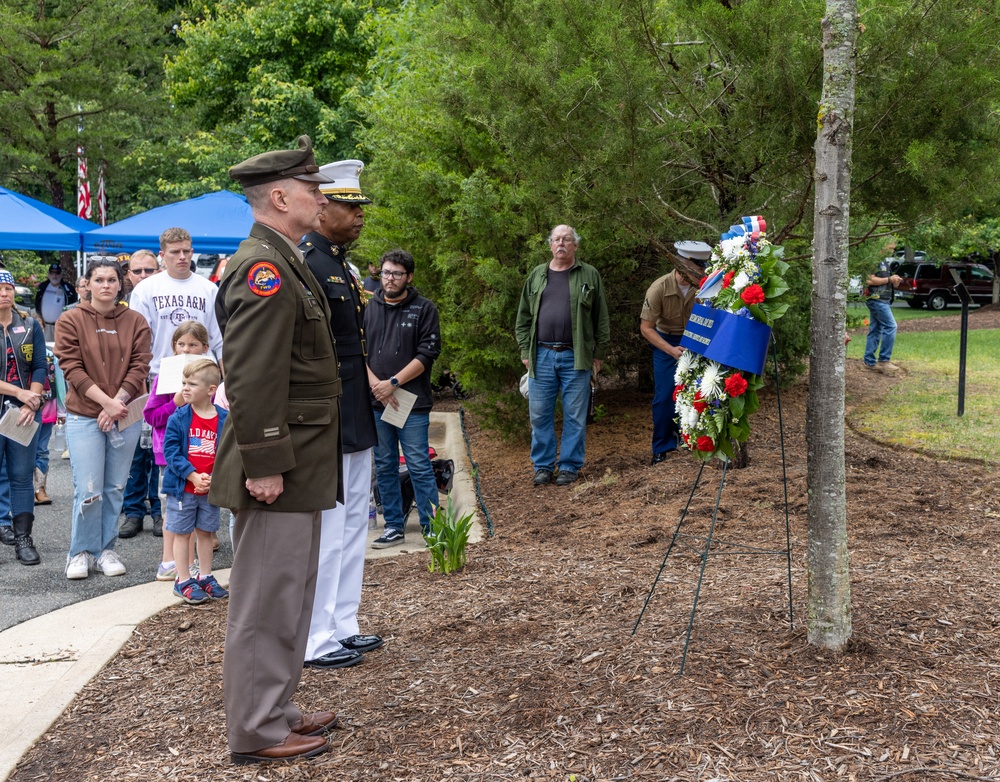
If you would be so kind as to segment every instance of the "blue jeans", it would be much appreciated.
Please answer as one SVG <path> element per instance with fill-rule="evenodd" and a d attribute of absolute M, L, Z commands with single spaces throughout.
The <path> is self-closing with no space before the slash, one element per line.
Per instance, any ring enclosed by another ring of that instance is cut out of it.
<path fill-rule="evenodd" d="M 6 465 L 0 468 L 0 526 L 12 526 L 11 497 L 11 490 Z"/>
<path fill-rule="evenodd" d="M 890 362 L 897 329 L 897 325 L 888 302 L 870 298 L 866 303 L 870 313 L 870 323 L 864 358 L 864 363 L 870 366 L 876 365 L 876 351 L 878 348 L 878 362 Z"/>
<path fill-rule="evenodd" d="M 381 421 L 381 412 L 376 410 L 375 417 L 378 442 L 374 450 L 377 481 L 381 498 L 386 528 L 394 528 L 403 532 L 405 526 L 399 477 L 399 451 L 401 447 L 411 479 L 421 527 L 424 532 L 430 531 L 430 522 L 439 503 L 437 486 L 428 452 L 429 413 L 411 413 L 402 429 Z"/>
<path fill-rule="evenodd" d="M 155 462 L 152 448 L 144 449 L 137 445 L 131 464 L 123 500 L 123 511 L 125 516 L 143 519 L 146 515 L 146 500 L 149 499 L 149 515 L 154 517 L 162 515 L 159 494 L 159 469 Z"/>
<path fill-rule="evenodd" d="M 678 437 L 678 425 L 675 419 L 675 405 L 673 397 L 677 359 L 654 346 L 653 351 L 654 396 L 652 403 L 652 419 L 653 423 L 652 450 L 653 454 L 676 450 Z M 682 336 L 656 332 L 673 347 L 679 345 Z"/>
<path fill-rule="evenodd" d="M 37 429 L 32 441 L 26 446 L 0 435 L 0 502 L 3 506 L 0 510 L 3 517 L 0 523 L 9 524 L 13 516 L 25 513 L 34 514 L 34 493 L 33 476 L 38 434 Z M 36 414 L 36 421 L 40 420 L 40 414 Z"/>
<path fill-rule="evenodd" d="M 38 435 L 34 466 L 44 474 L 47 475 L 49 468 L 49 451 L 48 447 L 55 424 L 54 422 L 40 424 Z"/>
<path fill-rule="evenodd" d="M 573 350 L 557 352 L 539 346 L 536 354 L 533 377 L 529 379 L 529 408 L 532 431 L 531 457 L 535 470 L 554 471 L 556 462 L 555 407 L 557 396 L 562 396 L 563 423 L 560 449 L 559 470 L 578 473 L 584 464 L 586 433 L 586 422 L 591 374 L 590 370 L 575 370 Z"/>
<path fill-rule="evenodd" d="M 141 426 L 137 423 L 120 432 L 125 442 L 118 448 L 112 446 L 106 434 L 99 429 L 97 419 L 69 413 L 66 423 L 66 440 L 69 448 L 74 490 L 70 558 L 86 551 L 97 557 L 105 550 L 113 550 L 117 536 L 117 521 L 122 505 L 124 488 L 133 454 L 140 435 Z"/>

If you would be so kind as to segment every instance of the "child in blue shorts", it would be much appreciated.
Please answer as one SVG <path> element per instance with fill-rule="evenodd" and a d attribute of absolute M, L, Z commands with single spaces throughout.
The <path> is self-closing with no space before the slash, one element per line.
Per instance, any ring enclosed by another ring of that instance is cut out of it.
<path fill-rule="evenodd" d="M 163 450 L 166 463 L 162 487 L 167 502 L 166 529 L 174 534 L 174 557 L 178 571 L 173 592 L 191 605 L 228 597 L 228 593 L 212 575 L 213 537 L 220 527 L 220 509 L 210 504 L 208 498 L 217 445 L 228 412 L 212 403 L 212 397 L 221 381 L 221 372 L 212 360 L 202 359 L 189 364 L 184 368 L 181 394 L 185 404 L 170 415 L 164 435 Z M 191 577 L 189 544 L 192 533 L 196 535 L 196 546 L 200 569 L 200 578 Z"/>

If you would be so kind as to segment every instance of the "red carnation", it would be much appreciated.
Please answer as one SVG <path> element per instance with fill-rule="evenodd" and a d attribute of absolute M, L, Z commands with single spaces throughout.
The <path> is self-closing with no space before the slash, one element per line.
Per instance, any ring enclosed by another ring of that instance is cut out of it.
<path fill-rule="evenodd" d="M 703 400 L 703 398 L 700 391 L 696 393 L 692 405 L 696 411 L 700 414 L 707 408 L 707 404 Z"/>
<path fill-rule="evenodd" d="M 700 288 L 704 285 L 708 278 L 707 276 L 703 276 L 699 284 L 699 288 Z"/>
<path fill-rule="evenodd" d="M 748 388 L 748 382 L 740 374 L 736 373 L 727 377 L 725 381 L 725 387 L 726 393 L 731 397 L 741 396 Z"/>
<path fill-rule="evenodd" d="M 740 296 L 745 304 L 750 305 L 763 303 L 765 299 L 765 295 L 763 290 L 759 284 L 751 284 L 743 289 Z"/>
<path fill-rule="evenodd" d="M 707 436 L 702 436 L 697 439 L 697 450 L 704 452 L 711 452 L 715 450 L 715 444 L 711 437 Z"/>
<path fill-rule="evenodd" d="M 724 275 L 723 279 L 723 283 L 722 287 L 725 288 L 731 287 L 730 286 L 732 279 L 735 275 L 735 271 L 729 271 Z"/>
<path fill-rule="evenodd" d="M 673 400 L 676 402 L 678 396 L 685 388 L 684 384 L 680 384 L 675 387 L 673 394 Z"/>
<path fill-rule="evenodd" d="M 687 433 L 681 434 L 685 444 L 685 445 L 689 445 L 690 441 L 690 437 Z"/>

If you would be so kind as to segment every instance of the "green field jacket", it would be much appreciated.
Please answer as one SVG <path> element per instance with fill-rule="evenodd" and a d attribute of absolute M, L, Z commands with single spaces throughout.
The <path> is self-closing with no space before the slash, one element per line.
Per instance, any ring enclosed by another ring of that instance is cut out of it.
<path fill-rule="evenodd" d="M 605 358 L 610 340 L 610 325 L 607 304 L 602 279 L 596 268 L 578 260 L 570 270 L 570 306 L 573 335 L 574 370 L 590 370 L 595 359 L 601 360 Z M 515 328 L 515 332 L 522 359 L 529 359 L 529 372 L 534 378 L 534 364 L 537 347 L 537 319 L 542 293 L 547 284 L 548 262 L 534 268 L 529 274 L 525 282 L 519 304 Z"/>

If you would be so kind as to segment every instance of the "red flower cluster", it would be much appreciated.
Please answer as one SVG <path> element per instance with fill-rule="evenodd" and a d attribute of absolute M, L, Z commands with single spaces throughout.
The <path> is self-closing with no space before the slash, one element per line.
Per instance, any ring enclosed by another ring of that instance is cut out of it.
<path fill-rule="evenodd" d="M 742 375 L 738 373 L 734 373 L 726 378 L 725 383 L 725 389 L 727 394 L 731 397 L 739 396 L 746 392 L 749 383 L 744 379 Z"/>
<path fill-rule="evenodd" d="M 722 287 L 726 288 L 730 287 L 732 279 L 735 275 L 735 271 L 729 271 L 724 275 Z"/>
<path fill-rule="evenodd" d="M 676 402 L 677 398 L 681 391 L 685 390 L 685 386 L 683 384 L 675 386 L 673 394 L 673 401 Z"/>
<path fill-rule="evenodd" d="M 699 414 L 703 413 L 707 406 L 706 402 L 704 402 L 700 391 L 696 393 L 692 405 Z"/>
<path fill-rule="evenodd" d="M 707 436 L 700 436 L 697 440 L 697 450 L 704 452 L 711 452 L 715 450 L 715 444 L 711 437 Z"/>
<path fill-rule="evenodd" d="M 708 278 L 707 276 L 703 276 L 699 284 L 699 288 L 700 288 L 704 285 Z"/>
<path fill-rule="evenodd" d="M 741 293 L 741 297 L 744 303 L 748 305 L 764 303 L 765 295 L 761 286 L 755 283 L 745 287 Z"/>

